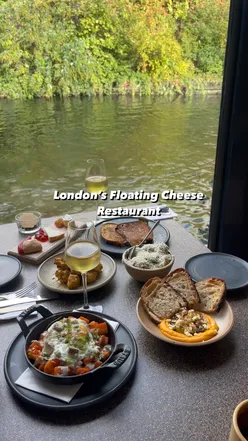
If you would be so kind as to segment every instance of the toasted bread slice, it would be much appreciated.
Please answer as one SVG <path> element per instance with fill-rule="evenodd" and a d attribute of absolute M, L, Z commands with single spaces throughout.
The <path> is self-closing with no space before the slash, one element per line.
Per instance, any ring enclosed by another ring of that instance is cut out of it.
<path fill-rule="evenodd" d="M 101 226 L 100 231 L 100 232 L 102 239 L 108 243 L 118 246 L 122 246 L 125 245 L 126 241 L 116 230 L 117 224 L 113 223 L 105 223 Z"/>
<path fill-rule="evenodd" d="M 163 319 L 171 317 L 183 307 L 187 307 L 188 305 L 187 301 L 175 290 L 171 286 L 165 282 L 161 283 L 159 282 L 154 290 L 150 294 L 150 295 L 142 299 L 143 304 L 147 312 L 150 316 L 156 323 L 160 323 Z"/>
<path fill-rule="evenodd" d="M 165 281 L 168 283 L 179 293 L 186 299 L 190 307 L 191 307 L 196 304 L 200 301 L 195 285 L 190 276 L 185 269 L 181 268 L 178 268 L 170 273 L 169 275 L 165 277 Z"/>
<path fill-rule="evenodd" d="M 195 284 L 198 294 L 200 298 L 200 304 L 195 305 L 194 309 L 197 310 L 208 313 L 213 313 L 218 310 L 220 305 L 224 298 L 226 291 L 226 284 L 224 280 L 217 278 L 207 278 Z"/>
<path fill-rule="evenodd" d="M 140 220 L 132 222 L 118 224 L 116 230 L 130 245 L 131 246 L 139 245 L 140 243 L 150 231 L 150 228 L 147 222 Z M 153 233 L 151 233 L 148 237 L 146 241 L 148 243 L 153 241 Z"/>
<path fill-rule="evenodd" d="M 163 281 L 162 279 L 158 277 L 155 277 L 150 279 L 143 285 L 142 289 L 141 287 L 140 295 L 143 302 L 144 303 L 145 303 L 147 299 L 154 290 L 158 288 L 159 285 L 163 285 Z"/>

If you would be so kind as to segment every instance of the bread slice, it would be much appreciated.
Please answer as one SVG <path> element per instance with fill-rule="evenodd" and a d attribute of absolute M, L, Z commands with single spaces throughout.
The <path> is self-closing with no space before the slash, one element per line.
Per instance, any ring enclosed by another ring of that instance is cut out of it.
<path fill-rule="evenodd" d="M 163 281 L 162 279 L 158 277 L 155 277 L 150 279 L 143 285 L 142 289 L 141 287 L 140 295 L 143 302 L 145 304 L 147 299 L 153 291 L 159 287 L 157 286 L 161 286 L 163 285 Z"/>
<path fill-rule="evenodd" d="M 219 309 L 220 305 L 224 298 L 226 291 L 226 284 L 224 280 L 217 278 L 207 278 L 195 284 L 198 294 L 200 298 L 200 302 L 193 309 L 208 313 L 214 313 Z"/>
<path fill-rule="evenodd" d="M 171 286 L 165 282 L 159 282 L 154 290 L 149 294 L 151 295 L 141 297 L 144 307 L 150 316 L 156 323 L 160 323 L 163 319 L 172 317 L 176 313 L 182 308 L 188 306 L 187 301 L 175 290 Z"/>
<path fill-rule="evenodd" d="M 169 275 L 165 277 L 165 281 L 171 286 L 186 299 L 190 307 L 191 307 L 196 304 L 200 301 L 195 285 L 190 276 L 185 269 L 181 268 L 178 268 L 170 273 Z"/>
<path fill-rule="evenodd" d="M 101 226 L 100 231 L 100 232 L 102 239 L 108 243 L 121 247 L 121 246 L 125 245 L 126 241 L 116 230 L 117 224 L 113 223 L 105 223 Z"/>

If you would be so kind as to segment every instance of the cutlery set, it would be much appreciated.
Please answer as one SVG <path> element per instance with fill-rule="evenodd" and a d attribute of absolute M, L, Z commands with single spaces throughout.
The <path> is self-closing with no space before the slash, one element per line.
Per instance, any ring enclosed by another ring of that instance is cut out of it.
<path fill-rule="evenodd" d="M 41 300 L 42 299 L 40 295 L 35 295 L 35 291 L 37 287 L 37 282 L 33 282 L 25 287 L 21 289 L 14 292 L 10 292 L 0 295 L 0 316 L 3 318 L 4 315 L 17 311 L 20 311 L 27 308 L 30 304 L 35 304 L 37 300 Z"/>

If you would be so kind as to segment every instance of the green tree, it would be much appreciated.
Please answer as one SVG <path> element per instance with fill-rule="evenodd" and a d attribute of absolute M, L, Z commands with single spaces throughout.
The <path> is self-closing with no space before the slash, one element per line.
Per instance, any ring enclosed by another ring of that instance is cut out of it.
<path fill-rule="evenodd" d="M 190 12 L 187 16 L 184 23 L 181 38 L 181 43 L 185 56 L 189 59 L 193 61 L 196 69 L 196 73 L 209 74 L 215 74 L 221 79 L 223 68 L 223 64 L 226 46 L 226 40 L 228 20 L 229 10 L 229 0 L 201 0 Z"/>
<path fill-rule="evenodd" d="M 99 93 L 110 93 L 114 90 L 124 93 L 131 91 L 144 93 L 176 91 L 180 93 L 185 90 L 190 81 L 203 75 L 214 76 L 221 80 L 226 38 L 228 15 L 228 0 L 141 0 L 0 0 L 0 96 L 12 98 L 24 98 L 78 95 L 89 95 Z"/>

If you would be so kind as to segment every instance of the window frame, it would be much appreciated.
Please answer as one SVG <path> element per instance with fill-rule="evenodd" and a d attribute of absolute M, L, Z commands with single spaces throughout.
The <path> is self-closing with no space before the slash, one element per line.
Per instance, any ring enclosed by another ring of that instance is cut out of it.
<path fill-rule="evenodd" d="M 214 178 L 208 247 L 213 251 L 223 252 L 233 254 L 246 260 L 248 259 L 248 154 L 248 2 L 244 0 L 231 0 L 224 72 L 221 103 Z"/>

